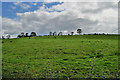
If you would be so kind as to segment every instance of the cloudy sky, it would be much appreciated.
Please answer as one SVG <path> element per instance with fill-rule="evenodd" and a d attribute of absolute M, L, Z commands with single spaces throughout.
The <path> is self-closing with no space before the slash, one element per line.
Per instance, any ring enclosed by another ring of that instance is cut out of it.
<path fill-rule="evenodd" d="M 94 32 L 101 33 L 118 33 L 118 3 L 116 2 L 2 2 L 2 16 L 0 16 L 0 19 L 2 19 L 2 31 L 3 35 L 9 34 L 15 36 L 23 32 L 27 33 L 26 32 L 30 33 L 30 32 L 34 31 L 39 35 L 45 34 L 49 34 L 50 31 L 54 32 L 58 32 L 62 31 L 64 34 L 68 34 L 71 32 L 75 32 L 76 35 L 76 31 L 78 28 L 82 29 L 82 32 L 85 33 L 96 33 Z"/>

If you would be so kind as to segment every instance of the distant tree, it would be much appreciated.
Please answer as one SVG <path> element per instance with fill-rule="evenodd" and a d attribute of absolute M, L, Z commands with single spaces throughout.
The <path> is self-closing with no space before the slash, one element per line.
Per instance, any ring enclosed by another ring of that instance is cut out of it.
<path fill-rule="evenodd" d="M 36 34 L 35 32 L 31 32 L 31 35 L 32 37 L 37 35 Z"/>
<path fill-rule="evenodd" d="M 56 36 L 58 34 L 55 32 L 54 31 L 53 36 Z"/>
<path fill-rule="evenodd" d="M 23 37 L 25 36 L 23 31 L 21 34 L 22 38 Z"/>
<path fill-rule="evenodd" d="M 79 33 L 79 36 L 81 32 L 82 34 L 82 30 L 81 29 L 77 29 L 77 33 Z"/>
<path fill-rule="evenodd" d="M 7 37 L 8 40 L 10 37 L 10 35 L 5 36 Z"/>
<path fill-rule="evenodd" d="M 71 35 L 75 34 L 73 33 L 75 32 L 71 32 Z"/>
<path fill-rule="evenodd" d="M 29 37 L 30 40 L 32 36 L 31 35 L 27 36 Z"/>
<path fill-rule="evenodd" d="M 28 33 L 27 34 L 26 32 L 25 37 L 28 37 Z"/>
<path fill-rule="evenodd" d="M 102 34 L 105 35 L 105 33 Z"/>
<path fill-rule="evenodd" d="M 63 35 L 62 31 L 61 33 L 60 31 L 60 35 Z"/>
<path fill-rule="evenodd" d="M 50 31 L 49 36 L 52 36 L 52 32 L 51 33 Z"/>
<path fill-rule="evenodd" d="M 98 33 L 94 33 L 94 35 L 100 35 Z"/>
<path fill-rule="evenodd" d="M 3 35 L 2 38 L 3 39 L 5 39 Z"/>
<path fill-rule="evenodd" d="M 20 38 L 23 36 L 19 35 L 16 37 Z"/>
<path fill-rule="evenodd" d="M 62 34 L 62 32 L 60 32 L 59 31 L 58 36 L 61 36 Z"/>

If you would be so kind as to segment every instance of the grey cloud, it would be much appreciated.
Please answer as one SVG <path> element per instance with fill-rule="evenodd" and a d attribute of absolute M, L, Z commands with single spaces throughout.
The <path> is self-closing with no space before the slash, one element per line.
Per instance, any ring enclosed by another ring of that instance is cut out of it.
<path fill-rule="evenodd" d="M 72 31 L 74 31 L 78 28 L 82 28 L 84 32 L 85 31 L 88 31 L 90 26 L 96 25 L 98 22 L 96 21 L 92 21 L 87 19 L 79 18 L 74 17 L 74 14 L 71 13 L 71 15 L 66 14 L 58 16 L 53 18 L 48 18 L 50 17 L 46 15 L 45 17 L 45 15 L 37 16 L 35 13 L 33 16 L 33 14 L 27 18 L 26 17 L 22 18 L 21 17 L 22 25 L 23 27 L 24 25 L 24 30 L 28 31 L 32 31 L 32 30 L 37 32 L 38 33 L 43 34 L 47 34 L 51 31 L 55 32 L 54 31 L 60 32 L 58 31 L 64 31 L 64 30 L 69 32 L 70 33 Z"/>
<path fill-rule="evenodd" d="M 116 4 L 113 2 L 98 2 L 97 5 L 98 3 L 98 8 L 96 9 L 92 9 L 94 10 L 90 9 L 82 10 L 83 13 L 94 13 L 95 14 L 100 12 L 106 9 L 110 9 L 111 8 L 115 10 L 119 9 L 118 8 L 117 4 Z"/>
<path fill-rule="evenodd" d="M 57 32 L 62 31 L 67 34 L 71 32 L 71 31 L 75 31 L 79 28 L 81 28 L 83 33 L 99 32 L 112 33 L 116 32 L 117 26 L 117 21 L 116 16 L 113 15 L 117 13 L 117 10 L 113 10 L 114 8 L 110 6 L 115 4 L 111 3 L 97 3 L 96 8 L 91 9 L 89 12 L 89 9 L 87 7 L 83 7 L 82 3 L 75 4 L 77 3 L 69 3 L 65 7 L 66 10 L 61 12 L 52 12 L 50 13 L 43 9 L 45 9 L 43 6 L 42 10 L 40 9 L 37 10 L 33 12 L 17 13 L 18 18 L 19 16 L 19 20 L 20 21 L 6 18 L 3 18 L 3 23 L 2 21 L 3 27 L 2 25 L 4 33 L 7 34 L 12 34 L 10 35 L 20 34 L 22 32 L 29 32 L 29 33 L 33 31 L 37 32 L 37 34 L 48 34 L 51 30 L 52 32 L 56 31 Z M 64 10 L 64 3 L 60 5 L 59 4 L 59 7 L 63 7 Z M 93 11 L 92 10 L 96 10 L 94 14 L 93 14 L 89 13 L 91 11 L 93 13 Z M 105 10 L 104 14 L 103 12 L 102 14 L 101 10 Z M 84 3 L 85 5 L 89 5 L 89 3 Z M 75 8 L 73 10 L 72 4 Z M 112 8 L 112 10 L 109 10 L 107 9 Z M 56 10 L 58 7 L 58 6 L 56 6 Z M 82 7 L 82 8 L 79 9 L 79 7 Z M 109 16 L 107 13 L 110 13 Z M 86 12 L 82 12 L 86 10 Z M 111 13 L 110 12 L 108 11 L 111 11 Z M 88 17 L 85 17 L 86 16 Z"/>
<path fill-rule="evenodd" d="M 4 32 L 4 34 L 9 34 L 13 35 L 19 33 L 17 32 L 21 32 L 19 31 L 23 29 L 22 28 L 21 23 L 15 20 L 6 18 L 3 18 L 2 21 L 2 29 Z"/>

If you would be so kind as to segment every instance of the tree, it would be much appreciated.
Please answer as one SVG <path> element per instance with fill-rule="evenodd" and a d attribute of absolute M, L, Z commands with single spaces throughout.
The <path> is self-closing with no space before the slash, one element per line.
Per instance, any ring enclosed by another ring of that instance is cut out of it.
<path fill-rule="evenodd" d="M 75 34 L 73 33 L 75 32 L 71 32 L 71 35 Z"/>
<path fill-rule="evenodd" d="M 54 31 L 53 36 L 56 36 L 58 34 L 55 32 Z"/>
<path fill-rule="evenodd" d="M 79 33 L 79 36 L 81 32 L 82 34 L 82 30 L 81 29 L 77 29 L 77 33 Z"/>
<path fill-rule="evenodd" d="M 49 36 L 52 36 L 52 32 L 51 33 L 50 31 Z"/>
<path fill-rule="evenodd" d="M 27 34 L 26 32 L 25 37 L 28 37 L 28 33 Z"/>
<path fill-rule="evenodd" d="M 16 37 L 20 38 L 23 36 L 19 35 Z"/>
<path fill-rule="evenodd" d="M 5 36 L 9 39 L 10 37 L 10 35 Z"/>
<path fill-rule="evenodd" d="M 24 37 L 24 32 L 23 33 L 22 31 L 21 36 Z"/>
<path fill-rule="evenodd" d="M 2 38 L 3 39 L 5 39 L 3 35 Z"/>
<path fill-rule="evenodd" d="M 58 36 L 61 36 L 62 34 L 62 32 L 60 32 L 59 31 Z"/>
<path fill-rule="evenodd" d="M 31 39 L 31 35 L 27 36 L 30 38 L 28 39 Z"/>
<path fill-rule="evenodd" d="M 32 37 L 37 35 L 36 34 L 35 32 L 31 32 L 31 35 Z"/>

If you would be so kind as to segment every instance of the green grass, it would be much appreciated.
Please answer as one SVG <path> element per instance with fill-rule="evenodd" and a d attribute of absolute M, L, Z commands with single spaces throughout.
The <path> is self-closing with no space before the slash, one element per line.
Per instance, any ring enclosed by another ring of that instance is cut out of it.
<path fill-rule="evenodd" d="M 26 38 L 12 39 L 3 39 L 4 43 L 2 45 L 2 58 L 3 70 L 2 68 L 4 78 L 66 78 L 115 78 L 120 78 L 118 74 L 120 70 L 118 70 L 118 36 L 116 35 L 77 35 L 73 36 L 56 36 L 56 39 L 52 36 L 48 37 L 48 36 L 37 37 L 33 37 L 30 39 Z"/>

